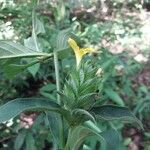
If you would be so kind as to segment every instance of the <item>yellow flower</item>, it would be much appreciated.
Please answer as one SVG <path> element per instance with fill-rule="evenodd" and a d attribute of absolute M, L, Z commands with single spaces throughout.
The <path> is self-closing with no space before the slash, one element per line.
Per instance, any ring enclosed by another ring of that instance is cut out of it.
<path fill-rule="evenodd" d="M 91 48 L 80 48 L 77 44 L 73 39 L 69 38 L 68 41 L 69 44 L 74 51 L 76 58 L 76 62 L 78 67 L 81 61 L 83 56 L 88 53 L 93 52 L 93 49 Z"/>

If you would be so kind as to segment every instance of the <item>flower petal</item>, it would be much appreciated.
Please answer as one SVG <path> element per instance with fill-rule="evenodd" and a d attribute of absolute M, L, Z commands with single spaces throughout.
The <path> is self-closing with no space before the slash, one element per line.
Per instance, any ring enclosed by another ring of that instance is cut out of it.
<path fill-rule="evenodd" d="M 69 38 L 68 41 L 69 44 L 74 51 L 79 51 L 79 47 L 75 41 L 71 38 Z"/>
<path fill-rule="evenodd" d="M 85 54 L 93 52 L 95 50 L 92 48 L 81 48 L 80 50 Z"/>
<path fill-rule="evenodd" d="M 68 41 L 69 44 L 74 51 L 76 58 L 77 65 L 78 67 L 81 61 L 83 56 L 86 54 L 95 51 L 91 48 L 80 48 L 75 41 L 71 38 L 69 38 Z"/>

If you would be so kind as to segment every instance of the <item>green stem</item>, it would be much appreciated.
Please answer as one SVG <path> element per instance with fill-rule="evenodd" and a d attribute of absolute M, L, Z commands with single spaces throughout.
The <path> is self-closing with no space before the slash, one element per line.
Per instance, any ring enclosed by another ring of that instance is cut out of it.
<path fill-rule="evenodd" d="M 45 62 L 43 61 L 47 60 L 53 56 L 53 54 L 49 54 L 49 55 L 41 57 L 37 57 L 37 60 L 34 61 L 27 65 L 27 67 L 29 67 L 35 64 Z"/>
<path fill-rule="evenodd" d="M 66 144 L 64 148 L 64 150 L 69 150 L 70 149 L 69 146 L 69 140 L 71 139 L 69 139 L 71 136 L 73 128 L 69 128 L 68 136 Z"/>
<path fill-rule="evenodd" d="M 54 52 L 54 62 L 55 70 L 55 74 L 56 78 L 55 76 L 56 80 L 56 85 L 57 91 L 60 91 L 60 80 L 59 69 L 58 56 L 57 52 Z M 60 105 L 61 104 L 60 97 L 59 93 L 58 95 L 57 93 L 57 101 Z"/>
<path fill-rule="evenodd" d="M 23 66 L 25 67 L 22 68 L 22 72 L 23 71 L 29 67 L 30 67 L 38 63 L 42 63 L 43 62 L 46 60 L 47 60 L 53 56 L 54 55 L 50 54 L 49 55 L 41 57 L 37 57 L 37 60 L 34 61 L 29 64 Z"/>
<path fill-rule="evenodd" d="M 56 85 L 57 91 L 60 91 L 60 82 L 59 67 L 58 56 L 57 52 L 54 52 L 54 61 L 55 71 L 56 81 Z M 60 131 L 59 132 L 60 143 L 60 147 L 58 148 L 63 149 L 64 147 L 64 128 L 63 117 L 61 114 L 61 121 L 59 125 L 61 125 L 59 127 Z M 62 105 L 60 97 L 60 96 L 57 92 L 57 100 L 58 104 Z"/>

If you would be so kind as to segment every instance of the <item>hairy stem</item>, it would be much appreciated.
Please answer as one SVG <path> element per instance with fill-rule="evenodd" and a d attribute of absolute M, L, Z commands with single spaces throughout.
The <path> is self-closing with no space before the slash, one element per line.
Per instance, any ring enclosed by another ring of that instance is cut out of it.
<path fill-rule="evenodd" d="M 60 80 L 59 69 L 58 56 L 57 52 L 54 52 L 54 61 L 55 71 L 56 85 L 57 91 L 60 91 Z M 59 93 L 58 95 L 57 93 L 57 101 L 60 105 L 61 104 L 60 97 Z"/>
<path fill-rule="evenodd" d="M 58 56 L 57 52 L 54 52 L 54 62 L 55 70 L 56 86 L 58 93 L 60 90 L 60 80 L 59 67 Z M 64 126 L 63 117 L 61 114 L 61 118 L 60 121 L 61 119 L 59 126 L 60 131 L 59 132 L 60 143 L 60 147 L 58 148 L 63 149 L 64 147 Z M 60 96 L 61 95 L 57 94 L 57 100 L 58 104 L 62 105 L 61 101 Z"/>

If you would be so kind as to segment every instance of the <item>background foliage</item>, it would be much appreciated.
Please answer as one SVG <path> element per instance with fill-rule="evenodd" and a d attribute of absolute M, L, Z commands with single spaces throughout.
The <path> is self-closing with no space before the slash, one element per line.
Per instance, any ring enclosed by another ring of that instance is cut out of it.
<path fill-rule="evenodd" d="M 127 106 L 133 111 L 136 116 L 140 118 L 144 126 L 145 131 L 137 130 L 134 125 L 123 125 L 122 123 L 114 122 L 111 125 L 116 127 L 119 131 L 119 133 L 122 138 L 120 150 L 150 150 L 150 120 L 149 116 L 150 110 L 150 72 L 149 65 L 150 43 L 150 16 L 149 12 L 150 8 L 150 2 L 146 0 L 141 1 L 137 0 L 124 1 L 120 0 L 100 0 L 92 0 L 88 1 L 82 0 L 67 0 L 61 1 L 51 0 L 37 1 L 38 5 L 35 9 L 37 19 L 33 21 L 40 22 L 40 28 L 37 28 L 32 21 L 34 5 L 34 1 L 14 0 L 0 0 L 0 39 L 7 39 L 19 42 L 32 49 L 32 41 L 36 42 L 34 36 L 30 31 L 35 30 L 38 37 L 38 42 L 39 52 L 48 53 L 60 48 L 54 45 L 59 45 L 65 49 L 59 56 L 60 63 L 61 79 L 62 85 L 68 75 L 68 71 L 71 70 L 74 63 L 74 57 L 66 45 L 61 45 L 61 41 L 57 37 L 63 35 L 68 36 L 66 31 L 71 30 L 77 35 L 70 35 L 77 38 L 76 40 L 83 46 L 92 46 L 98 51 L 92 55 L 92 63 L 99 69 L 98 76 L 103 77 L 98 88 L 100 92 L 101 104 L 116 104 L 120 106 Z M 15 58 L 12 65 L 7 61 L 0 60 L 0 103 L 2 104 L 10 100 L 19 97 L 43 96 L 50 99 L 55 100 L 56 91 L 53 61 L 46 61 L 40 64 L 39 63 L 30 67 L 30 64 L 38 60 L 35 59 L 26 58 L 21 60 Z M 0 124 L 0 149 L 9 149 L 13 147 L 16 150 L 22 149 L 23 146 L 25 150 L 34 149 L 51 149 L 54 138 L 57 142 L 57 132 L 48 132 L 57 130 L 53 123 L 53 119 L 57 120 L 57 116 L 48 114 L 46 119 L 43 119 L 44 113 L 27 112 L 29 113 L 23 113 L 18 117 L 5 124 Z M 100 144 L 96 138 L 89 138 L 86 142 L 84 149 L 98 149 Z M 109 128 L 105 121 L 98 125 L 103 129 Z M 76 36 L 80 37 L 80 42 Z M 8 65 L 6 70 L 4 66 Z M 85 59 L 89 59 L 88 55 Z M 96 99 L 96 95 L 92 95 Z M 1 42 L 0 45 L 5 44 Z"/>

